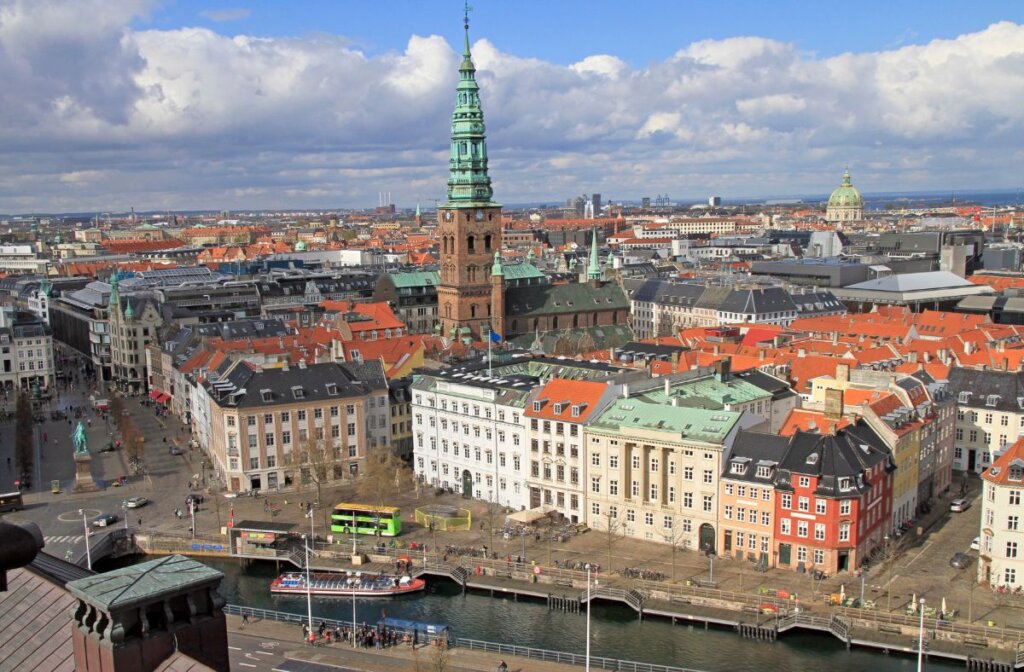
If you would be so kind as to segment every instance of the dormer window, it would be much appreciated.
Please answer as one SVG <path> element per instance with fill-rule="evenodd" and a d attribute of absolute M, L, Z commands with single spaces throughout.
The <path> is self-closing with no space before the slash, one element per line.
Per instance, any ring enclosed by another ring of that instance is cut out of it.
<path fill-rule="evenodd" d="M 851 489 L 851 479 L 847 477 L 839 478 L 839 487 L 841 491 L 845 491 Z"/>
<path fill-rule="evenodd" d="M 746 472 L 746 464 L 742 462 L 733 462 L 731 466 L 731 473 L 738 475 L 744 475 Z"/>
<path fill-rule="evenodd" d="M 273 401 L 273 392 L 269 389 L 261 389 L 260 391 L 261 397 L 263 402 L 268 402 L 268 403 Z"/>
<path fill-rule="evenodd" d="M 986 407 L 995 407 L 1000 399 L 999 395 L 988 395 L 986 398 Z"/>
<path fill-rule="evenodd" d="M 958 403 L 962 404 L 966 404 L 970 402 L 970 400 L 972 393 L 969 391 L 961 391 L 958 396 Z"/>
<path fill-rule="evenodd" d="M 770 466 L 762 465 L 758 466 L 756 474 L 757 478 L 768 478 L 771 476 L 771 472 L 772 468 Z"/>
<path fill-rule="evenodd" d="M 571 409 L 571 413 L 572 417 L 579 417 L 581 413 L 581 406 L 577 404 L 574 404 Z"/>
<path fill-rule="evenodd" d="M 293 386 L 291 389 L 292 394 L 294 399 L 304 399 L 304 389 L 300 386 Z"/>
<path fill-rule="evenodd" d="M 338 392 L 336 383 L 331 382 L 326 384 L 325 387 L 327 395 L 332 396 L 336 396 Z"/>
<path fill-rule="evenodd" d="M 554 414 L 561 414 L 563 409 L 563 407 L 561 403 L 555 403 L 553 406 L 553 410 Z"/>
<path fill-rule="evenodd" d="M 1024 463 L 1020 460 L 1014 460 L 1009 467 L 1007 477 L 1009 481 L 1024 481 Z"/>
<path fill-rule="evenodd" d="M 814 465 L 818 463 L 819 456 L 818 453 L 811 453 L 806 459 L 806 464 L 810 465 Z"/>

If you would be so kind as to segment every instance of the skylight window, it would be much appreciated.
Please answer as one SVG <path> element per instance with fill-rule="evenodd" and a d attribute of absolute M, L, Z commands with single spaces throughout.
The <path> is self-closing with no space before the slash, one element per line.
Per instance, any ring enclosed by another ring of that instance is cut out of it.
<path fill-rule="evenodd" d="M 291 389 L 292 394 L 294 399 L 304 399 L 304 389 L 300 386 L 293 386 Z"/>

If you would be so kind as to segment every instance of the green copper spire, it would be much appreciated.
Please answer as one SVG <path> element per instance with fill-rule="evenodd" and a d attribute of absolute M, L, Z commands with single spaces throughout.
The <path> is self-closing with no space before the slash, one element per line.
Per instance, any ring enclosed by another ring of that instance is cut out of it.
<path fill-rule="evenodd" d="M 416 205 L 415 215 L 416 219 L 421 217 L 421 213 L 420 204 L 418 201 Z"/>
<path fill-rule="evenodd" d="M 110 277 L 109 283 L 111 286 L 111 294 L 110 294 L 108 307 L 112 311 L 118 306 L 119 302 L 118 286 L 119 282 L 119 273 L 115 270 Z"/>
<path fill-rule="evenodd" d="M 491 276 L 503 276 L 504 274 L 502 264 L 502 260 L 500 250 L 496 250 L 494 256 L 494 262 L 492 266 Z"/>
<path fill-rule="evenodd" d="M 124 316 L 126 320 L 132 320 L 134 316 L 134 312 L 131 305 L 130 300 L 129 300 L 126 308 L 124 312 Z"/>
<path fill-rule="evenodd" d="M 450 173 L 448 181 L 448 202 L 442 207 L 451 208 L 469 208 L 498 205 L 491 201 L 493 192 L 487 170 L 487 157 L 484 120 L 479 97 L 479 88 L 475 78 L 475 69 L 470 50 L 468 12 L 471 8 L 466 4 L 464 22 L 465 36 L 463 57 L 459 69 L 456 104 L 452 117 L 450 160 Z"/>
<path fill-rule="evenodd" d="M 531 245 L 528 252 L 527 259 L 527 263 L 532 264 L 530 265 L 535 265 L 536 257 L 533 246 Z"/>
<path fill-rule="evenodd" d="M 596 226 L 593 233 L 588 270 L 587 272 L 588 280 L 597 281 L 601 280 L 601 270 L 599 261 L 598 246 L 598 234 Z"/>

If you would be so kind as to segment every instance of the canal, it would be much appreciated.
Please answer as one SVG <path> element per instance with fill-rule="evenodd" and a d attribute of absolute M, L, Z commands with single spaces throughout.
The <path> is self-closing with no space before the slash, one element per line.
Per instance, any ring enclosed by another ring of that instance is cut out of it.
<path fill-rule="evenodd" d="M 670 624 L 667 620 L 650 619 L 639 623 L 634 612 L 624 605 L 596 602 L 592 614 L 592 653 L 600 656 L 693 668 L 710 672 L 761 672 L 772 670 L 847 672 L 914 671 L 916 659 L 857 648 L 848 651 L 832 636 L 787 632 L 777 643 L 745 640 L 730 631 Z M 556 650 L 583 653 L 585 640 L 585 611 L 578 614 L 551 612 L 540 602 L 507 599 L 472 593 L 463 596 L 458 586 L 447 580 L 429 578 L 427 593 L 385 599 L 356 601 L 357 620 L 375 623 L 382 615 L 450 625 L 456 636 Z M 269 585 L 276 574 L 272 563 L 256 563 L 243 572 L 237 562 L 198 558 L 204 563 L 226 574 L 220 590 L 229 603 L 306 614 L 306 599 L 293 596 L 270 596 Z M 351 620 L 352 603 L 350 599 L 313 597 L 313 620 L 319 617 Z M 961 670 L 963 665 L 933 660 L 925 664 L 927 670 Z"/>

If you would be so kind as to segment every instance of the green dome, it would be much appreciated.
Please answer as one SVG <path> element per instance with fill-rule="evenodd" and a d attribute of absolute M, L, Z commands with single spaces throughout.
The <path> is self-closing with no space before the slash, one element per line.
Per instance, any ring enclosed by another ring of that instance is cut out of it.
<path fill-rule="evenodd" d="M 852 185 L 850 175 L 848 169 L 844 173 L 842 185 L 833 191 L 828 201 L 828 207 L 863 207 L 863 197 L 857 188 Z"/>
<path fill-rule="evenodd" d="M 305 241 L 299 241 L 295 243 L 294 250 L 297 252 L 306 251 L 307 245 Z"/>

